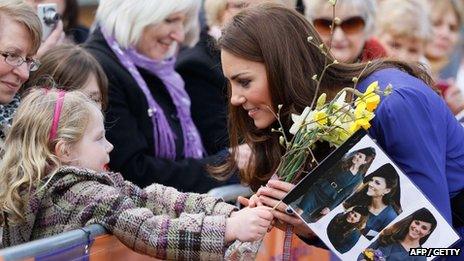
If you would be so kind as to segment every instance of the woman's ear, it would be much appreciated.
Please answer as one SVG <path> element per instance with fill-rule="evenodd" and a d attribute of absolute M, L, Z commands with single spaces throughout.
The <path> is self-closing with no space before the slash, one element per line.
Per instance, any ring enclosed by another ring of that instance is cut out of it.
<path fill-rule="evenodd" d="M 54 151 L 55 154 L 62 163 L 71 163 L 74 159 L 74 154 L 72 150 L 71 146 L 64 141 L 63 140 L 59 140 L 55 146 Z"/>
<path fill-rule="evenodd" d="M 384 191 L 384 195 L 388 194 L 392 191 L 391 190 L 390 188 L 386 188 Z"/>

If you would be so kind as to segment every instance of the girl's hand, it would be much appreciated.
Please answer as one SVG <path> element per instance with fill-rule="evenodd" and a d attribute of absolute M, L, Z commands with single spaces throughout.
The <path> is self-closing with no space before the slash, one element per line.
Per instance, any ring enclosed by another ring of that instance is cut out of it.
<path fill-rule="evenodd" d="M 259 206 L 263 206 L 263 205 L 260 201 L 258 196 L 256 195 L 258 194 L 255 194 L 251 196 L 250 199 L 244 198 L 246 197 L 239 196 L 237 197 L 237 201 L 242 205 L 246 207 L 250 207 L 251 208 Z"/>
<path fill-rule="evenodd" d="M 226 226 L 225 239 L 227 243 L 231 242 L 235 240 L 239 240 L 243 242 L 250 242 L 258 240 L 262 238 L 266 233 L 273 219 L 273 215 L 270 211 L 271 209 L 262 205 L 261 207 L 249 208 L 248 207 L 236 212 L 233 212 L 226 222 Z"/>

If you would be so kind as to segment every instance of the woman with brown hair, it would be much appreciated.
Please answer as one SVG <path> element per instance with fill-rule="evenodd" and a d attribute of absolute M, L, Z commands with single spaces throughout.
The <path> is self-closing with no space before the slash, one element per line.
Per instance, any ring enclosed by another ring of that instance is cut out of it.
<path fill-rule="evenodd" d="M 97 60 L 87 51 L 83 48 L 79 46 L 69 44 L 65 44 L 52 49 L 46 52 L 41 58 L 42 66 L 32 74 L 28 82 L 28 87 L 42 85 L 50 80 L 58 88 L 68 90 L 66 91 L 78 90 L 84 93 L 102 107 L 101 108 L 105 109 L 107 105 L 107 89 L 108 81 L 106 75 Z"/>
<path fill-rule="evenodd" d="M 376 154 L 375 149 L 371 147 L 360 149 L 350 153 L 346 156 L 335 166 L 328 170 L 326 174 L 315 182 L 307 191 L 297 206 L 297 211 L 303 218 L 306 222 L 311 223 L 316 221 L 322 216 L 327 214 L 354 192 L 361 183 Z"/>
<path fill-rule="evenodd" d="M 380 250 L 386 260 L 400 261 L 405 259 L 412 260 L 426 260 L 426 256 L 412 257 L 408 254 L 411 248 L 421 248 L 435 229 L 437 225 L 437 220 L 427 208 L 421 208 L 402 220 L 396 223 L 382 232 L 378 240 L 368 247 L 374 250 Z M 363 255 L 360 255 L 359 259 L 363 259 Z"/>
<path fill-rule="evenodd" d="M 274 207 L 294 185 L 280 181 L 269 180 L 277 168 L 285 149 L 279 145 L 279 135 L 270 129 L 280 127 L 274 115 L 281 103 L 280 119 L 284 129 L 289 131 L 291 124 L 291 113 L 300 114 L 320 93 L 325 92 L 331 97 L 345 86 L 353 86 L 353 76 L 358 79 L 356 87 L 361 93 L 375 80 L 383 90 L 390 83 L 394 91 L 388 96 L 383 98 L 375 112 L 376 116 L 371 122 L 369 133 L 377 142 L 435 205 L 447 220 L 451 223 L 450 195 L 455 197 L 464 187 L 464 130 L 456 120 L 443 101 L 430 86 L 430 77 L 422 69 L 397 61 L 377 61 L 367 64 L 333 64 L 326 69 L 318 90 L 312 76 L 321 74 L 327 58 L 331 64 L 334 58 L 323 53 L 319 47 L 322 41 L 313 27 L 304 17 L 295 11 L 280 6 L 267 4 L 242 11 L 227 25 L 219 42 L 224 74 L 229 82 L 230 106 L 229 111 L 231 148 L 244 141 L 252 148 L 253 155 L 247 169 L 240 172 L 241 180 L 258 191 L 260 203 Z M 299 218 L 285 213 L 286 205 L 281 203 L 273 215 L 279 220 L 296 226 L 294 231 L 307 239 L 311 234 L 308 228 Z M 328 145 L 316 144 L 314 152 L 319 159 L 327 157 Z M 218 171 L 235 168 L 233 160 L 238 152 L 232 149 L 232 155 L 228 163 L 219 167 Z"/>
<path fill-rule="evenodd" d="M 334 248 L 338 250 L 341 254 L 349 251 L 358 241 L 361 236 L 361 231 L 366 223 L 368 213 L 367 209 L 363 206 L 356 206 L 349 209 L 344 213 L 339 213 L 332 219 L 328 225 L 327 230 L 327 235 Z"/>
<path fill-rule="evenodd" d="M 402 212 L 401 202 L 401 193 L 399 175 L 391 164 L 388 163 L 383 165 L 365 177 L 364 182 L 359 191 L 345 201 L 343 204 L 346 209 L 358 205 L 366 206 L 369 212 L 366 225 L 362 232 L 368 239 L 372 239 L 375 236 L 391 222 Z"/>

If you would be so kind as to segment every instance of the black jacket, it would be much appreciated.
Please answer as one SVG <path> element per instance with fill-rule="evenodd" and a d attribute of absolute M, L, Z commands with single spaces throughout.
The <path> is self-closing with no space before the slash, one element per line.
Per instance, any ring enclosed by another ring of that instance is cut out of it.
<path fill-rule="evenodd" d="M 108 88 L 109 104 L 106 115 L 105 124 L 108 140 L 115 146 L 110 155 L 111 160 L 110 167 L 113 171 L 121 172 L 124 178 L 142 187 L 155 183 L 171 186 L 183 191 L 203 193 L 221 184 L 210 177 L 205 168 L 206 163 L 220 162 L 228 154 L 223 150 L 218 155 L 202 159 L 187 159 L 183 157 L 183 148 L 182 129 L 172 99 L 159 78 L 143 69 L 138 68 L 154 98 L 163 109 L 169 124 L 176 136 L 181 138 L 176 139 L 177 158 L 175 161 L 154 157 L 153 125 L 147 113 L 148 104 L 143 93 L 128 71 L 121 64 L 104 39 L 100 30 L 96 29 L 84 47 L 99 61 L 108 77 L 109 84 Z"/>
<path fill-rule="evenodd" d="M 227 121 L 227 107 L 226 80 L 222 72 L 220 61 L 220 52 L 214 47 L 215 41 L 207 32 L 205 27 L 200 36 L 200 41 L 192 48 L 183 50 L 179 55 L 176 66 L 176 69 L 185 81 L 185 88 L 191 98 L 191 108 L 192 118 L 200 133 L 205 148 L 208 154 L 213 154 L 229 146 L 228 140 Z"/>

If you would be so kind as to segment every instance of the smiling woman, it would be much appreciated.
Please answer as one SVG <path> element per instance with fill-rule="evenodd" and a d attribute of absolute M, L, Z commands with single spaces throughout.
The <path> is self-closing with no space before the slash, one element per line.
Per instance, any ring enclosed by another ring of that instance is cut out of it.
<path fill-rule="evenodd" d="M 375 242 L 368 247 L 371 249 L 380 250 L 386 260 L 400 260 L 404 259 L 413 260 L 427 260 L 425 256 L 411 258 L 409 252 L 411 248 L 421 248 L 433 232 L 437 226 L 437 220 L 429 210 L 425 208 L 421 208 L 410 215 L 384 230 Z M 361 254 L 357 260 L 363 260 L 363 255 Z"/>
<path fill-rule="evenodd" d="M 177 0 L 163 1 L 141 0 L 135 2 L 131 0 L 101 0 L 96 16 L 98 27 L 90 38 L 85 47 L 101 64 L 109 80 L 108 110 L 106 118 L 109 140 L 115 147 L 111 154 L 110 168 L 123 174 L 125 178 L 141 186 L 146 186 L 156 182 L 175 187 L 184 191 L 205 192 L 220 184 L 209 177 L 205 168 L 206 164 L 218 161 L 227 154 L 226 150 L 209 158 L 204 158 L 204 148 L 198 131 L 191 118 L 190 99 L 184 87 L 184 81 L 174 69 L 177 53 L 180 45 L 194 45 L 198 38 L 199 28 L 198 14 L 201 2 L 197 0 Z"/>
<path fill-rule="evenodd" d="M 18 93 L 23 83 L 29 79 L 29 72 L 37 69 L 39 64 L 33 57 L 36 53 L 40 45 L 41 33 L 41 27 L 40 22 L 34 11 L 30 7 L 19 0 L 6 0 L 0 2 L 0 133 L 1 147 L 3 147 L 3 140 L 6 132 L 9 128 L 11 124 L 12 116 L 19 104 L 20 99 Z"/>

